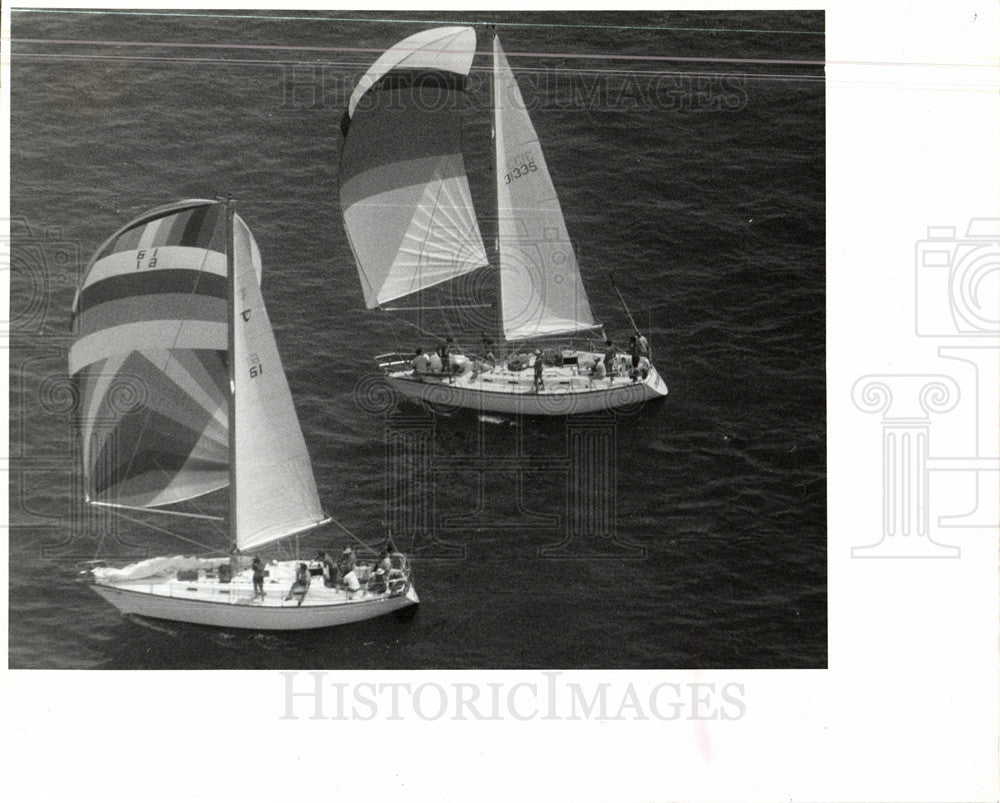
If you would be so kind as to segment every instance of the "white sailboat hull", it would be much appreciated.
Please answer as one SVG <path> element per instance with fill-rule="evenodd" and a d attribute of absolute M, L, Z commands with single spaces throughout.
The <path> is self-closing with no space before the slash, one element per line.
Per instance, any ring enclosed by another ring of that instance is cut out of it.
<path fill-rule="evenodd" d="M 212 577 L 189 581 L 170 578 L 156 578 L 122 581 L 94 580 L 90 585 L 96 593 L 124 614 L 216 627 L 261 630 L 299 630 L 323 628 L 359 622 L 394 612 L 419 603 L 417 592 L 410 581 L 393 593 L 372 594 L 363 589 L 352 593 L 342 588 L 330 589 L 315 579 L 299 606 L 296 599 L 285 600 L 289 586 L 283 572 L 281 582 L 266 582 L 264 600 L 254 600 L 252 583 L 245 574 L 225 584 Z"/>
<path fill-rule="evenodd" d="M 656 370 L 651 368 L 647 376 L 634 382 L 627 377 L 593 379 L 573 366 L 546 367 L 543 375 L 544 387 L 536 389 L 532 369 L 515 372 L 500 367 L 473 377 L 471 373 L 456 375 L 415 375 L 412 370 L 399 370 L 385 373 L 389 385 L 404 397 L 425 402 L 443 409 L 451 407 L 506 414 L 562 416 L 631 407 L 646 401 L 667 396 L 667 386 Z"/>

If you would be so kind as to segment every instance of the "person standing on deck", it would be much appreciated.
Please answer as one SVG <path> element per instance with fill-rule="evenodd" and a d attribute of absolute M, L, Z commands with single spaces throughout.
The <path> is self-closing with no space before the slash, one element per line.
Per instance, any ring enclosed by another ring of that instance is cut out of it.
<path fill-rule="evenodd" d="M 606 375 L 612 383 L 616 373 L 615 368 L 615 364 L 617 352 L 611 339 L 607 339 L 605 343 L 606 347 L 604 358 L 604 364 Z"/>
<path fill-rule="evenodd" d="M 640 354 L 640 357 L 650 358 L 650 350 L 649 343 L 646 337 L 637 331 L 637 342 Z"/>
<path fill-rule="evenodd" d="M 259 556 L 255 556 L 251 564 L 253 581 L 253 589 L 254 591 L 253 598 L 255 601 L 258 597 L 262 600 L 265 599 L 264 585 L 265 569 L 264 564 Z"/>
<path fill-rule="evenodd" d="M 544 389 L 543 370 L 544 366 L 540 349 L 535 351 L 534 374 L 534 388 L 536 392 Z"/>

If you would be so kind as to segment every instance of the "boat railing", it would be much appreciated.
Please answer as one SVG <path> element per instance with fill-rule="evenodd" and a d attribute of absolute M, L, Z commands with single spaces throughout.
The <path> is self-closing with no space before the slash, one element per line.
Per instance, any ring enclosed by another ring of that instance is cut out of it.
<path fill-rule="evenodd" d="M 245 598 L 252 593 L 253 587 L 249 580 L 239 579 L 223 582 L 213 572 L 194 580 L 182 580 L 175 577 L 161 577 L 154 582 L 144 583 L 150 595 L 163 595 L 162 589 L 165 585 L 168 597 L 189 598 L 192 592 L 200 597 L 210 597 L 216 600 L 222 595 L 226 596 L 228 602 L 234 603 Z M 389 555 L 393 566 L 386 580 L 386 592 L 389 596 L 399 596 L 405 594 L 409 589 L 411 581 L 411 567 L 408 559 L 403 553 L 393 553 Z M 365 572 L 365 578 L 362 584 L 362 590 L 368 591 L 374 573 Z"/>

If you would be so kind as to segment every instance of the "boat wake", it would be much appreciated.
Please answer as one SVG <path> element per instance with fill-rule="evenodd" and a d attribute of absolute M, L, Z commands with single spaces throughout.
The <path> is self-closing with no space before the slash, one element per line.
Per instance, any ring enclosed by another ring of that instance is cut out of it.
<path fill-rule="evenodd" d="M 503 425 L 512 426 L 517 425 L 515 421 L 505 417 L 480 414 L 477 418 L 482 422 L 495 425 Z"/>

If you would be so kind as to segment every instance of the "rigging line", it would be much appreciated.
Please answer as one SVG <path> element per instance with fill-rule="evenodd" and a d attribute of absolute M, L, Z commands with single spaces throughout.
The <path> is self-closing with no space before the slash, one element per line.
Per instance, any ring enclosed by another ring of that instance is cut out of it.
<path fill-rule="evenodd" d="M 101 549 L 103 545 L 103 542 L 107 533 L 107 528 L 101 528 L 105 531 L 102 532 L 95 551 L 93 560 L 97 560 Z"/>
<path fill-rule="evenodd" d="M 437 189 L 434 195 L 434 206 L 427 215 L 428 223 L 419 245 L 417 265 L 412 275 L 406 295 L 427 290 L 429 288 L 421 287 L 414 288 L 420 282 L 423 259 L 428 240 L 433 230 L 435 212 L 440 208 L 455 208 L 454 204 L 444 205 L 440 203 L 441 196 L 445 191 L 445 179 L 439 167 L 431 179 L 438 181 Z M 421 202 L 425 199 L 421 198 Z"/>
<path fill-rule="evenodd" d="M 449 338 L 460 350 L 461 346 L 454 337 L 454 333 L 452 329 L 451 324 L 447 316 L 443 316 L 445 325 L 447 329 Z"/>
<path fill-rule="evenodd" d="M 206 513 L 205 498 L 208 494 L 183 500 L 187 504 L 196 510 L 201 517 L 207 521 L 212 522 L 211 526 L 219 533 L 223 535 L 228 535 L 228 521 L 225 517 L 217 516 L 213 514 Z"/>
<path fill-rule="evenodd" d="M 128 510 L 153 513 L 170 516 L 196 519 L 210 521 L 224 521 L 222 517 L 200 513 L 196 514 L 155 508 L 145 508 L 138 506 L 125 505 L 114 503 L 109 503 L 94 501 L 89 504 L 99 507 L 117 510 Z"/>
<path fill-rule="evenodd" d="M 567 23 L 511 22 L 476 20 L 409 19 L 306 16 L 192 13 L 174 12 L 57 9 L 17 8 L 11 10 L 20 13 L 43 13 L 142 16 L 185 17 L 227 19 L 256 19 L 286 21 L 315 21 L 352 22 L 378 24 L 390 23 L 403 24 L 458 25 L 547 28 L 654 31 L 671 31 L 717 33 L 767 33 L 799 35 L 824 36 L 826 31 L 768 29 L 673 26 L 656 26 Z"/>
<path fill-rule="evenodd" d="M 413 323 L 403 318 L 399 318 L 398 320 L 405 324 L 413 327 L 423 334 L 431 338 L 439 341 L 443 343 L 447 343 L 446 339 L 438 335 L 428 331 Z"/>
<path fill-rule="evenodd" d="M 368 550 L 377 551 L 377 548 L 366 543 L 359 538 L 336 519 L 331 516 L 327 516 L 332 523 L 352 538 L 359 544 Z"/>
<path fill-rule="evenodd" d="M 127 515 L 116 509 L 110 509 L 117 515 L 133 523 L 140 525 L 181 540 L 195 545 L 203 549 L 207 552 L 216 552 L 220 551 L 217 547 L 213 547 L 206 545 L 187 537 L 179 535 L 166 529 Z"/>

